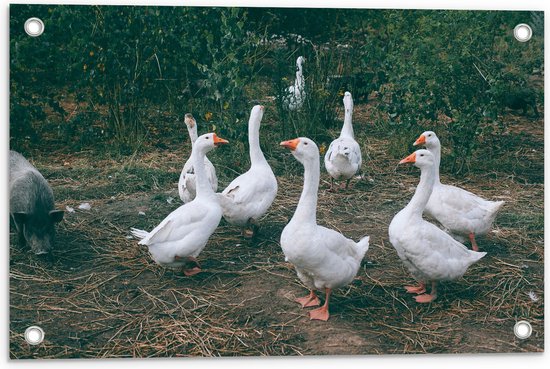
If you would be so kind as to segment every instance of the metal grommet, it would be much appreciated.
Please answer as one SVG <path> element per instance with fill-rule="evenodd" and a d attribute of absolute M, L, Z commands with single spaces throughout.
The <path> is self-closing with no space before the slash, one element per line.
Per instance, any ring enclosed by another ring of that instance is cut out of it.
<path fill-rule="evenodd" d="M 519 321 L 515 324 L 514 329 L 514 333 L 518 339 L 526 339 L 530 337 L 532 333 L 532 327 L 529 322 L 525 321 Z"/>
<path fill-rule="evenodd" d="M 38 18 L 34 17 L 27 19 L 24 25 L 24 29 L 27 34 L 32 37 L 37 37 L 41 35 L 44 31 L 45 26 L 42 20 Z"/>
<path fill-rule="evenodd" d="M 41 343 L 44 339 L 45 335 L 43 329 L 38 326 L 29 326 L 25 331 L 24 337 L 26 342 L 31 345 L 37 345 Z"/>
<path fill-rule="evenodd" d="M 518 41 L 522 42 L 526 42 L 530 40 L 532 36 L 532 31 L 531 27 L 527 24 L 523 23 L 517 25 L 514 29 L 514 36 Z"/>

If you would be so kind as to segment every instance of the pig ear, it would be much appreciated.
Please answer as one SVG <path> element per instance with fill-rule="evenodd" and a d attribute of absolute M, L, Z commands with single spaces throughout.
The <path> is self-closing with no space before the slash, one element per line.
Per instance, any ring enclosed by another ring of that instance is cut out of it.
<path fill-rule="evenodd" d="M 26 221 L 27 217 L 27 213 L 19 212 L 15 212 L 17 213 L 11 213 L 12 216 L 16 224 L 21 225 Z"/>
<path fill-rule="evenodd" d="M 62 210 L 51 210 L 49 213 L 51 220 L 55 223 L 59 222 L 63 219 L 64 213 L 64 211 Z"/>

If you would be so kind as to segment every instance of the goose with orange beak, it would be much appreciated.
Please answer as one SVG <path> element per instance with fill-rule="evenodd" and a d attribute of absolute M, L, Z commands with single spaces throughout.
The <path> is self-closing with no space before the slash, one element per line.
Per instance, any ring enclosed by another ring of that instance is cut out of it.
<path fill-rule="evenodd" d="M 427 149 L 434 157 L 435 174 L 434 172 L 435 181 L 433 191 L 426 206 L 425 213 L 433 217 L 440 223 L 457 239 L 462 242 L 469 238 L 473 251 L 478 251 L 478 247 L 475 236 L 486 235 L 491 227 L 495 219 L 500 208 L 504 205 L 504 201 L 489 201 L 461 188 L 455 186 L 442 184 L 440 180 L 439 170 L 441 154 L 441 145 L 439 139 L 433 131 L 426 131 L 419 136 L 414 145 L 424 145 Z"/>
<path fill-rule="evenodd" d="M 173 268 L 183 268 L 184 275 L 191 276 L 200 272 L 201 268 L 197 258 L 206 245 L 209 238 L 218 226 L 222 216 L 222 209 L 215 193 L 208 180 L 205 168 L 205 161 L 206 153 L 221 145 L 229 143 L 214 133 L 209 133 L 198 137 L 193 146 L 191 157 L 195 171 L 197 185 L 196 190 L 196 197 L 191 201 L 181 206 L 168 215 L 159 225 L 149 232 L 133 228 L 131 232 L 134 237 L 140 239 L 139 245 L 146 245 L 154 261 L 161 265 Z"/>
<path fill-rule="evenodd" d="M 287 261 L 293 264 L 299 278 L 309 289 L 309 295 L 295 299 L 303 308 L 316 306 L 320 305 L 320 301 L 316 295 L 315 290 L 324 291 L 326 298 L 323 306 L 309 312 L 310 318 L 325 321 L 329 319 L 329 299 L 332 290 L 349 284 L 355 277 L 358 271 L 362 260 L 369 247 L 369 237 L 365 236 L 359 242 L 355 242 L 336 231 L 317 224 L 316 214 L 320 173 L 320 157 L 317 145 L 310 138 L 301 137 L 292 140 L 284 141 L 280 145 L 290 150 L 292 154 L 304 167 L 304 183 L 303 190 L 293 217 L 282 231 L 280 242 Z"/>
<path fill-rule="evenodd" d="M 470 251 L 462 244 L 433 224 L 423 219 L 422 215 L 433 189 L 435 181 L 435 158 L 428 150 L 418 150 L 400 161 L 399 164 L 412 164 L 421 170 L 420 181 L 413 196 L 408 205 L 395 215 L 389 227 L 389 238 L 399 257 L 412 275 L 419 282 L 418 286 L 404 286 L 407 292 L 417 294 L 414 299 L 420 303 L 429 303 L 437 298 L 437 282 L 442 281 L 454 280 L 463 276 L 469 267 L 487 254 L 483 252 Z M 431 292 L 426 294 L 426 283 L 431 283 Z"/>

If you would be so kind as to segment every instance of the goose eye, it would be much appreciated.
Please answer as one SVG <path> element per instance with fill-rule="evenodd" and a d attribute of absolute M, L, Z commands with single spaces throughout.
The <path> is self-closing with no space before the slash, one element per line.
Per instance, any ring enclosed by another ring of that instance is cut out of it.
<path fill-rule="evenodd" d="M 419 155 L 422 157 L 425 155 L 423 154 Z"/>
<path fill-rule="evenodd" d="M 304 145 L 308 145 L 308 143 L 306 142 L 304 142 Z"/>
<path fill-rule="evenodd" d="M 207 136 L 206 135 L 206 139 L 209 139 L 211 137 Z"/>

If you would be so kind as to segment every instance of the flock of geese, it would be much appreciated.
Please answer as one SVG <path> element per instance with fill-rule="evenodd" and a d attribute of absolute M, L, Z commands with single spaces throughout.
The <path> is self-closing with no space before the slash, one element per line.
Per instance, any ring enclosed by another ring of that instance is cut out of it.
<path fill-rule="evenodd" d="M 139 245 L 146 245 L 154 261 L 167 267 L 182 268 L 185 275 L 192 276 L 202 271 L 197 258 L 218 226 L 223 216 L 228 223 L 242 228 L 244 237 L 252 237 L 257 231 L 259 221 L 267 212 L 276 196 L 278 188 L 276 178 L 260 148 L 259 133 L 265 107 L 257 105 L 252 108 L 248 125 L 249 150 L 251 165 L 248 171 L 234 179 L 221 193 L 217 193 L 218 183 L 215 168 L 205 155 L 213 149 L 229 142 L 212 133 L 197 136 L 197 123 L 191 114 L 185 114 L 185 121 L 192 144 L 191 156 L 183 167 L 178 186 L 180 197 L 184 204 L 172 212 L 150 232 L 132 228 L 132 235 L 140 240 Z M 389 226 L 389 239 L 403 263 L 417 282 L 418 286 L 405 286 L 406 291 L 415 295 L 416 302 L 427 303 L 437 298 L 437 282 L 459 279 L 472 264 L 486 255 L 479 251 L 474 237 L 486 234 L 504 202 L 487 201 L 463 189 L 440 183 L 439 172 L 441 145 L 435 133 L 428 131 L 421 134 L 413 145 L 423 145 L 427 148 L 418 150 L 400 161 L 399 164 L 411 163 L 421 170 L 420 181 L 409 204 L 395 215 Z M 296 300 L 303 308 L 321 305 L 316 290 L 326 293 L 324 304 L 316 309 L 309 311 L 310 319 L 329 320 L 329 299 L 332 290 L 347 285 L 355 278 L 363 258 L 369 248 L 368 235 L 356 242 L 336 231 L 317 224 L 316 214 L 320 173 L 320 152 L 314 141 L 304 136 L 279 143 L 304 166 L 304 180 L 303 189 L 294 214 L 280 235 L 280 244 L 286 260 L 294 266 L 298 277 L 309 290 L 309 294 Z M 350 92 L 344 94 L 345 119 L 340 136 L 331 143 L 324 158 L 325 167 L 331 177 L 331 189 L 335 180 L 346 181 L 346 189 L 351 178 L 361 170 L 361 149 L 354 137 L 352 124 L 353 100 Z M 301 91 L 299 100 L 293 98 L 294 107 L 303 102 L 302 56 L 297 61 L 298 66 L 296 88 Z M 423 213 L 431 215 L 443 226 L 444 230 L 422 218 Z M 469 237 L 473 250 L 469 249 L 460 242 Z M 425 288 L 431 282 L 430 294 Z"/>

